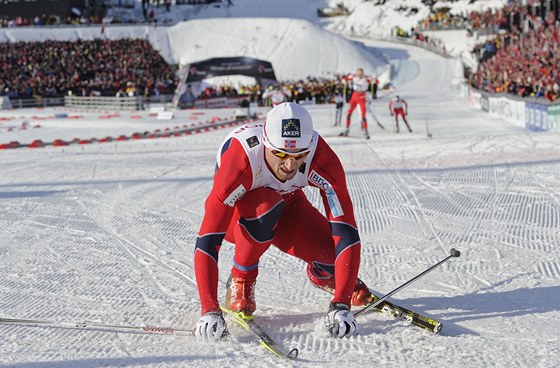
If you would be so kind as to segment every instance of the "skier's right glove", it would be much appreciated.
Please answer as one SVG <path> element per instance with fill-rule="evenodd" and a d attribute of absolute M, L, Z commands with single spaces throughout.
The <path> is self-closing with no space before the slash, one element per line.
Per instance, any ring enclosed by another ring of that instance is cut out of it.
<path fill-rule="evenodd" d="M 200 318 L 197 324 L 195 334 L 198 341 L 217 341 L 225 338 L 228 334 L 226 323 L 220 311 L 211 311 L 213 312 L 208 312 Z"/>
<path fill-rule="evenodd" d="M 332 337 L 338 337 L 340 338 L 353 335 L 357 330 L 357 324 L 352 313 L 350 312 L 349 308 L 346 304 L 342 303 L 331 303 L 328 314 L 326 317 L 326 325 L 327 329 Z"/>

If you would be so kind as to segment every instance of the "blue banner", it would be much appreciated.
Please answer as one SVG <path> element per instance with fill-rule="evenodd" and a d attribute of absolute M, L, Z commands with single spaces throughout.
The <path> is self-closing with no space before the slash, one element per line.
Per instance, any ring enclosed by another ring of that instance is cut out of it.
<path fill-rule="evenodd" d="M 526 128 L 531 131 L 539 132 L 548 131 L 548 115 L 547 106 L 539 104 L 527 102 L 525 110 L 526 114 Z"/>

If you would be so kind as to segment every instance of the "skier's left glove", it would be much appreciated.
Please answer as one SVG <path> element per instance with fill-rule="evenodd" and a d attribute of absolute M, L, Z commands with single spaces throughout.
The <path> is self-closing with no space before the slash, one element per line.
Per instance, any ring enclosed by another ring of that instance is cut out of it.
<path fill-rule="evenodd" d="M 226 323 L 220 311 L 211 311 L 213 312 L 208 312 L 200 318 L 197 324 L 195 332 L 196 337 L 198 341 L 218 341 L 228 336 L 228 332 Z"/>
<path fill-rule="evenodd" d="M 352 313 L 350 312 L 349 308 L 346 304 L 342 303 L 331 303 L 328 314 L 326 318 L 325 324 L 328 331 L 332 337 L 338 337 L 340 338 L 353 335 L 357 330 L 357 324 Z"/>

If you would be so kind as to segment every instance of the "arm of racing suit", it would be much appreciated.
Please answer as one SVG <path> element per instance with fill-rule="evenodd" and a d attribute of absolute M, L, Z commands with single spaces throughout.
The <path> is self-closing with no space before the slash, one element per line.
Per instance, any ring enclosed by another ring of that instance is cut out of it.
<path fill-rule="evenodd" d="M 335 278 L 336 284 L 334 297 L 331 302 L 341 302 L 351 307 L 351 299 L 355 286 L 360 264 L 361 244 L 354 215 L 353 205 L 347 187 L 345 173 L 339 158 L 323 139 L 319 137 L 317 148 L 311 164 L 309 182 L 320 189 L 328 221 L 329 221 L 335 246 Z M 314 180 L 313 175 L 318 175 L 314 178 L 320 180 Z M 318 186 L 317 182 L 323 184 Z"/>
<path fill-rule="evenodd" d="M 248 158 L 240 142 L 233 137 L 231 141 L 227 141 L 222 148 L 221 164 L 214 177 L 213 187 L 205 203 L 205 212 L 196 242 L 194 259 L 195 273 L 202 311 L 202 315 L 210 311 L 220 311 L 217 295 L 218 283 L 218 256 L 221 245 L 230 224 L 233 215 L 235 202 L 246 192 L 250 190 L 252 183 L 252 173 Z"/>

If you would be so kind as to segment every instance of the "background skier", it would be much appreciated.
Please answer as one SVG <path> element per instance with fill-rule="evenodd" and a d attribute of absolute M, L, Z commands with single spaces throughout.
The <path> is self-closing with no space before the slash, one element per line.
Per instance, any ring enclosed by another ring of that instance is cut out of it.
<path fill-rule="evenodd" d="M 349 102 L 350 104 L 348 111 L 345 130 L 341 135 L 348 137 L 352 114 L 357 105 L 359 106 L 361 114 L 361 128 L 364 132 L 364 136 L 369 139 L 366 115 L 366 92 L 368 91 L 369 87 L 373 80 L 371 77 L 365 76 L 363 68 L 358 68 L 355 73 L 343 77 L 343 81 L 347 83 L 351 83 L 353 91 Z"/>
<path fill-rule="evenodd" d="M 400 115 L 407 126 L 408 131 L 412 133 L 412 131 L 406 117 L 408 113 L 408 105 L 406 101 L 397 95 L 393 99 L 389 101 L 389 108 L 391 115 L 395 117 L 396 131 L 398 134 L 399 130 L 399 126 L 398 119 Z"/>

